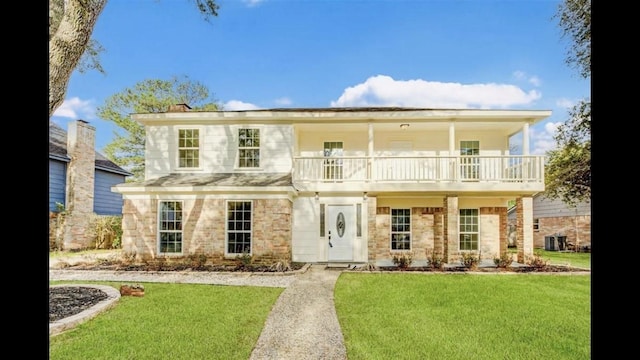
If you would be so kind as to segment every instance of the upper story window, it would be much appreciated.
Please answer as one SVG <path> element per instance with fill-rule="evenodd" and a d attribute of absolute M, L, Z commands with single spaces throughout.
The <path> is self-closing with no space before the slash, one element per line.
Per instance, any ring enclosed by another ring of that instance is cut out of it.
<path fill-rule="evenodd" d="M 199 129 L 178 129 L 178 150 L 179 168 L 199 168 L 199 152 L 200 148 L 199 135 Z"/>
<path fill-rule="evenodd" d="M 248 128 L 240 128 L 238 135 L 238 167 L 243 168 L 260 168 L 260 129 Z"/>
<path fill-rule="evenodd" d="M 460 141 L 460 153 L 461 157 L 460 170 L 461 180 L 475 180 L 479 179 L 480 160 L 477 156 L 480 154 L 480 150 L 479 141 Z"/>

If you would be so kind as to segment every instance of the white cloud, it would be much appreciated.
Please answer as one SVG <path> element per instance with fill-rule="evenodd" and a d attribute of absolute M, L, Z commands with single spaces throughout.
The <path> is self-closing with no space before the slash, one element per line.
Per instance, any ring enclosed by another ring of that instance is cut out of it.
<path fill-rule="evenodd" d="M 540 78 L 539 77 L 534 75 L 530 75 L 523 71 L 517 70 L 512 73 L 512 77 L 514 80 L 521 81 L 525 81 L 537 87 L 541 86 L 542 82 Z"/>
<path fill-rule="evenodd" d="M 537 87 L 541 86 L 541 80 L 536 76 L 532 76 L 528 81 L 533 85 Z"/>
<path fill-rule="evenodd" d="M 263 2 L 265 1 L 263 0 L 243 0 L 243 4 L 244 2 L 247 6 L 248 7 L 254 7 L 258 5 Z"/>
<path fill-rule="evenodd" d="M 53 116 L 74 119 L 74 120 L 81 119 L 86 120 L 95 119 L 95 106 L 93 100 L 82 100 L 78 97 L 74 97 L 69 99 L 64 100 L 63 104 L 57 108 L 53 115 Z"/>
<path fill-rule="evenodd" d="M 533 155 L 543 155 L 550 150 L 554 150 L 557 146 L 554 136 L 557 130 L 558 126 L 560 126 L 562 122 L 553 122 L 549 121 L 531 129 L 531 139 L 532 147 L 530 153 Z"/>
<path fill-rule="evenodd" d="M 276 104 L 284 106 L 287 106 L 292 104 L 292 100 L 287 97 L 281 97 L 283 98 L 276 99 L 275 102 Z"/>
<path fill-rule="evenodd" d="M 556 105 L 559 107 L 566 109 L 569 109 L 573 107 L 575 103 L 575 102 L 569 99 L 563 98 L 556 100 Z"/>
<path fill-rule="evenodd" d="M 232 111 L 237 110 L 253 110 L 260 109 L 259 107 L 255 105 L 250 103 L 246 103 L 238 100 L 232 100 L 225 102 L 222 109 Z"/>
<path fill-rule="evenodd" d="M 331 101 L 331 107 L 387 106 L 439 108 L 512 108 L 519 105 L 528 105 L 541 98 L 541 94 L 534 90 L 526 92 L 514 85 L 489 83 L 483 84 L 470 84 L 431 82 L 419 79 L 415 80 L 395 80 L 389 76 L 383 75 L 378 75 L 369 78 L 363 83 L 345 89 L 337 101 Z"/>

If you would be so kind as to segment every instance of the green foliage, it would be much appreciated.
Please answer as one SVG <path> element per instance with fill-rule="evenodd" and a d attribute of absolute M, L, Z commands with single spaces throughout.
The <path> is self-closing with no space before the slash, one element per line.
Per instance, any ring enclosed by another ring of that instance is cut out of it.
<path fill-rule="evenodd" d="M 548 152 L 548 157 L 545 169 L 545 196 L 551 199 L 559 198 L 565 203 L 572 206 L 582 201 L 591 200 L 591 173 L 590 169 L 591 155 L 591 101 L 580 101 L 570 112 L 570 120 L 558 127 L 555 139 L 558 145 L 557 149 Z"/>
<path fill-rule="evenodd" d="M 474 252 L 462 252 L 461 255 L 461 264 L 466 268 L 471 270 L 476 269 L 479 263 L 480 259 L 479 255 Z"/>
<path fill-rule="evenodd" d="M 204 269 L 207 261 L 207 257 L 205 254 L 199 253 L 201 254 L 191 254 L 187 256 L 187 260 L 194 269 Z"/>
<path fill-rule="evenodd" d="M 127 88 L 122 91 L 107 98 L 102 106 L 98 107 L 98 116 L 117 125 L 122 131 L 114 134 L 114 140 L 105 146 L 104 153 L 113 162 L 134 174 L 129 181 L 144 180 L 144 173 L 145 131 L 142 125 L 131 119 L 130 114 L 135 113 L 158 113 L 167 111 L 170 105 L 185 103 L 192 107 L 193 111 L 218 109 L 222 107 L 214 98 L 210 97 L 208 88 L 199 82 L 191 80 L 188 76 L 175 76 L 169 80 L 150 79 L 138 82 L 131 88 Z"/>
<path fill-rule="evenodd" d="M 409 251 L 406 252 L 394 253 L 392 257 L 392 260 L 394 264 L 398 267 L 402 269 L 404 269 L 408 267 L 412 264 L 413 260 L 413 253 Z"/>
<path fill-rule="evenodd" d="M 536 251 L 535 250 L 533 255 L 526 258 L 525 260 L 525 264 L 539 270 L 541 270 L 547 267 L 549 262 L 548 260 L 543 258 L 540 252 Z"/>
<path fill-rule="evenodd" d="M 504 253 L 498 256 L 493 259 L 495 265 L 499 268 L 506 268 L 510 267 L 513 261 L 512 254 L 508 252 L 504 252 Z"/>
<path fill-rule="evenodd" d="M 236 258 L 237 263 L 237 267 L 243 269 L 248 269 L 251 267 L 253 260 L 253 256 L 246 251 L 241 254 L 242 255 L 237 255 Z"/>
<path fill-rule="evenodd" d="M 88 235 L 93 237 L 92 242 L 96 249 L 116 249 L 121 248 L 122 236 L 123 232 L 122 227 L 122 216 L 108 216 L 92 214 L 89 221 Z"/>
<path fill-rule="evenodd" d="M 562 36 L 570 38 L 571 44 L 567 52 L 566 62 L 568 66 L 572 67 L 577 69 L 582 77 L 586 78 L 590 76 L 591 68 L 591 0 L 562 0 L 559 5 L 555 16 L 562 31 Z"/>
<path fill-rule="evenodd" d="M 591 174 L 590 170 L 591 152 L 591 104 L 590 99 L 583 99 L 570 110 L 568 121 L 560 125 L 554 138 L 557 144 L 556 150 L 548 152 L 548 159 L 545 169 L 546 197 L 553 199 L 559 198 L 565 203 L 571 206 L 583 201 L 590 200 L 591 194 Z M 577 68 L 580 74 L 584 79 L 590 77 L 591 71 L 591 0 L 562 0 L 554 17 L 559 21 L 563 37 L 569 37 L 572 43 L 567 54 L 566 62 L 571 67 Z"/>
<path fill-rule="evenodd" d="M 444 265 L 445 265 L 443 256 L 435 253 L 434 251 L 427 250 L 427 259 L 428 267 L 435 270 L 439 270 L 443 269 Z"/>

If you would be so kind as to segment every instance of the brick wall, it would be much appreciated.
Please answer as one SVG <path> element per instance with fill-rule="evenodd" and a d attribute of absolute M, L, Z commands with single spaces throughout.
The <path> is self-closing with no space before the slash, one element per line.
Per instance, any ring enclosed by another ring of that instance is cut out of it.
<path fill-rule="evenodd" d="M 89 248 L 91 237 L 87 236 L 90 217 L 93 213 L 95 173 L 95 128 L 84 121 L 80 120 L 69 123 L 67 137 L 67 151 L 70 158 L 66 172 L 66 209 L 67 215 L 64 221 L 63 249 L 68 250 Z"/>
<path fill-rule="evenodd" d="M 205 199 L 183 200 L 183 256 L 204 254 L 212 260 L 224 260 L 226 237 L 226 201 L 222 199 Z M 286 199 L 262 199 L 253 201 L 252 218 L 252 253 L 254 262 L 259 263 L 263 262 L 268 263 L 281 260 L 291 261 L 291 225 L 292 203 Z M 157 200 L 137 200 L 126 199 L 123 208 L 123 250 L 127 253 L 132 253 L 144 258 L 156 258 L 157 240 Z"/>
<path fill-rule="evenodd" d="M 545 218 L 539 218 L 539 230 L 534 232 L 534 248 L 544 248 L 545 244 L 545 236 L 550 236 L 558 234 L 567 237 L 566 241 L 574 244 L 578 243 L 578 246 L 591 246 L 591 215 L 583 215 L 581 216 L 551 217 Z"/>

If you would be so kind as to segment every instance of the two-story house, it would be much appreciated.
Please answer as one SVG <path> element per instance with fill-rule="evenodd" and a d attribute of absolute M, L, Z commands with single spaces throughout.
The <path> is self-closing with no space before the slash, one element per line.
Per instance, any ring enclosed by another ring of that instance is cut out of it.
<path fill-rule="evenodd" d="M 171 107 L 167 113 L 132 114 L 132 118 L 145 126 L 146 135 L 145 181 L 115 185 L 112 190 L 123 194 L 123 247 L 126 252 L 145 257 L 204 254 L 212 258 L 233 258 L 248 252 L 256 261 L 282 259 L 299 262 L 391 265 L 393 254 L 413 252 L 414 265 L 424 265 L 431 254 L 441 255 L 446 263 L 458 263 L 463 252 L 473 252 L 486 261 L 508 251 L 507 203 L 512 199 L 516 201 L 518 263 L 533 253 L 532 197 L 544 189 L 544 156 L 529 155 L 529 127 L 551 115 L 551 110 L 527 110 L 434 109 L 382 107 L 360 108 L 292 108 L 238 111 L 192 111 L 185 104 Z M 510 138 L 521 132 L 523 155 L 510 155 Z"/>

